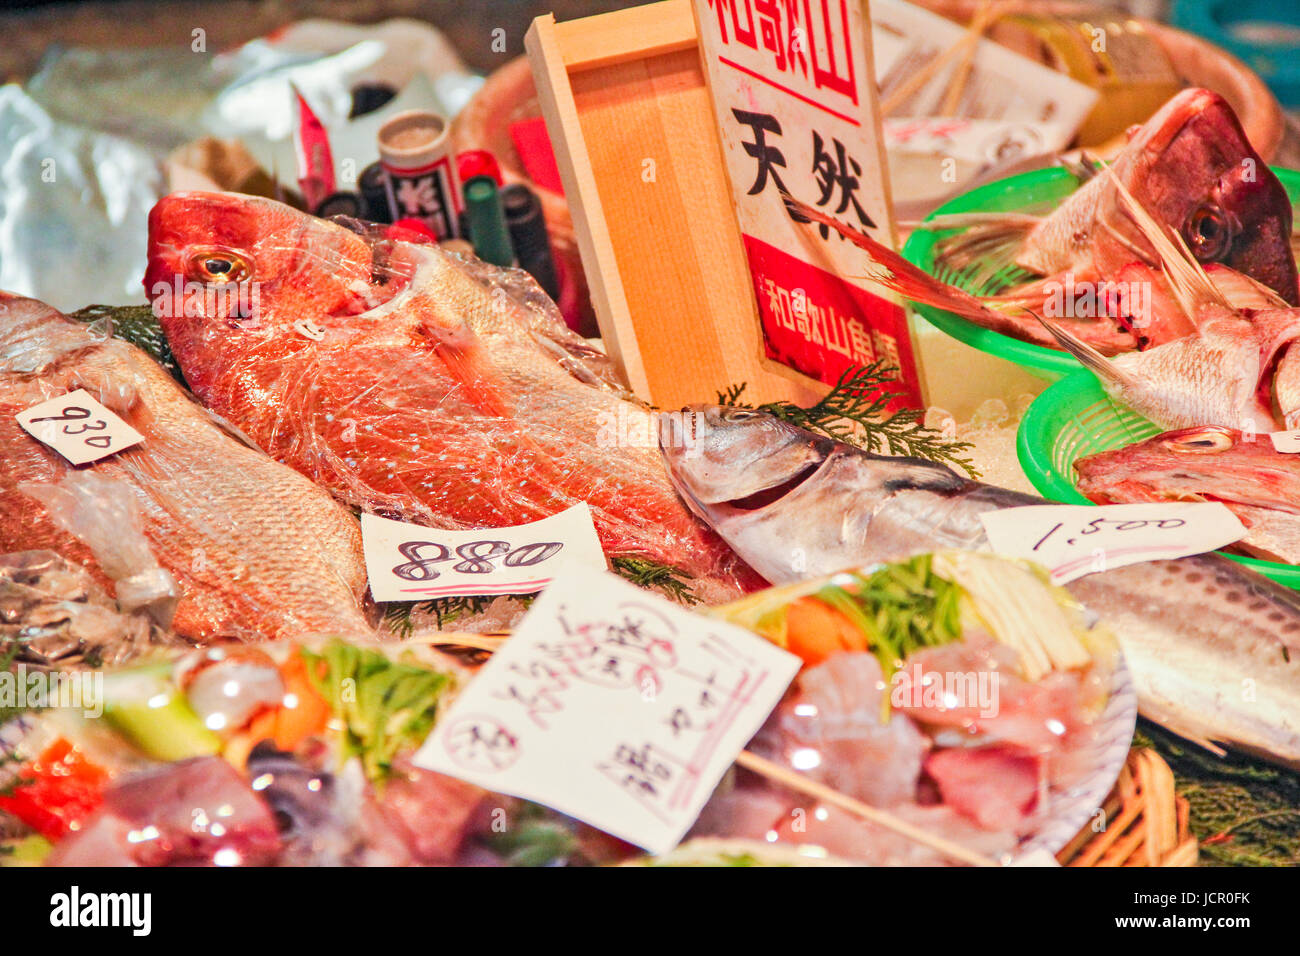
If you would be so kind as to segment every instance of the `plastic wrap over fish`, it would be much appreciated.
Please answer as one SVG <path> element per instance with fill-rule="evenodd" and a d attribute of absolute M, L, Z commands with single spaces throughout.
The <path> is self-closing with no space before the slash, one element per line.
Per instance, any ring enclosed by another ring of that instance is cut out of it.
<path fill-rule="evenodd" d="M 81 663 L 111 666 L 121 664 L 145 652 L 164 639 L 164 635 L 145 614 L 122 611 L 89 571 L 49 551 L 27 551 L 0 555 L 0 658 L 10 657 L 25 664 L 64 667 Z"/>
<path fill-rule="evenodd" d="M 54 522 L 86 544 L 95 556 L 101 568 L 114 582 L 119 607 L 125 612 L 146 608 L 161 627 L 168 627 L 172 621 L 180 594 L 179 584 L 171 573 L 159 566 L 145 535 L 141 512 L 129 488 L 124 485 L 89 472 L 70 471 L 57 483 L 21 482 L 17 489 L 41 504 Z"/>
<path fill-rule="evenodd" d="M 80 325 L 40 302 L 0 294 L 0 550 L 48 549 L 87 568 L 124 610 L 148 608 L 159 622 L 168 621 L 178 637 L 194 641 L 225 637 L 254 640 L 332 633 L 370 640 L 374 635 L 359 602 L 365 582 L 357 521 L 322 490 L 244 443 L 202 409 L 145 353 L 97 328 Z M 143 436 L 143 442 L 78 468 L 21 429 L 15 415 L 29 407 L 81 388 Z"/>
<path fill-rule="evenodd" d="M 180 193 L 163 198 L 151 215 L 147 290 L 186 378 L 203 403 L 238 426 L 275 459 L 291 465 L 353 506 L 435 527 L 492 528 L 537 520 L 586 501 L 608 556 L 643 557 L 684 570 L 705 600 L 731 597 L 758 579 L 676 496 L 657 448 L 657 414 L 637 401 L 619 383 L 610 361 L 566 328 L 554 307 L 524 274 L 464 261 L 433 246 L 364 236 L 268 200 L 228 194 Z"/>
<path fill-rule="evenodd" d="M 0 86 L 0 233 L 4 238 L 4 254 L 0 256 L 0 288 L 42 299 L 67 312 L 91 303 L 125 304 L 140 301 L 138 278 L 144 255 L 144 226 L 150 206 L 165 189 L 160 156 L 125 139 L 65 123 L 52 117 L 17 85 Z"/>

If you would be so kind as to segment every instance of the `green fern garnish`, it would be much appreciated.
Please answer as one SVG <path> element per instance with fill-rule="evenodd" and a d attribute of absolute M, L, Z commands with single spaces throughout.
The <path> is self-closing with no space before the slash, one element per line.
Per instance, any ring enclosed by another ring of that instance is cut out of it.
<path fill-rule="evenodd" d="M 414 630 L 413 615 L 417 610 L 435 615 L 436 627 L 440 629 L 460 618 L 484 612 L 498 596 L 450 596 L 413 603 L 399 602 L 381 604 L 383 621 L 390 631 L 403 640 L 409 638 Z M 534 595 L 505 595 L 527 606 L 533 599 Z"/>
<path fill-rule="evenodd" d="M 895 368 L 878 361 L 868 366 L 855 366 L 846 370 L 829 393 L 812 406 L 804 408 L 787 401 L 766 403 L 756 407 L 739 402 L 746 385 L 734 385 L 718 393 L 719 404 L 745 408 L 755 408 L 797 426 L 861 448 L 869 452 L 912 457 L 949 465 L 961 469 L 974 479 L 980 477 L 971 459 L 964 454 L 974 447 L 970 442 L 947 439 L 939 431 L 922 424 L 923 410 L 912 408 L 889 409 L 890 402 L 899 394 Z"/>
<path fill-rule="evenodd" d="M 611 560 L 612 569 L 618 574 L 638 587 L 649 590 L 657 590 L 682 604 L 693 605 L 698 603 L 698 599 L 689 589 L 689 577 L 681 569 L 646 558 L 619 556 Z"/>

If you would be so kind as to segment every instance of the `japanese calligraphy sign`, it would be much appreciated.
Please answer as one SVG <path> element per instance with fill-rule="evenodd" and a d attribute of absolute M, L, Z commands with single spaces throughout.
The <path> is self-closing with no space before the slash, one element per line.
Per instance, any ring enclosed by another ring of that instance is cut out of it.
<path fill-rule="evenodd" d="M 417 765 L 551 806 L 655 853 L 668 852 L 689 829 L 725 771 L 772 710 L 799 669 L 799 659 L 743 629 L 695 614 L 604 572 L 568 564 L 535 603 L 520 626 L 461 693 L 414 758 Z"/>
<path fill-rule="evenodd" d="M 862 253 L 827 226 L 819 225 L 821 243 L 783 206 L 782 190 L 891 246 L 894 241 L 865 0 L 693 0 L 703 58 L 737 215 L 756 296 L 766 357 L 825 384 L 833 384 L 846 368 L 881 360 L 899 369 L 904 397 L 915 405 L 921 402 L 917 365 L 904 310 L 864 279 Z"/>

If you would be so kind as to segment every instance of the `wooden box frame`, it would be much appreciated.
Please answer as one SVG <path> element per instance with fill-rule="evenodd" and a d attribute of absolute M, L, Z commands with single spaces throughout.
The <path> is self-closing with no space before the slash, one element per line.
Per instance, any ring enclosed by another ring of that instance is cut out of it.
<path fill-rule="evenodd" d="M 662 408 L 715 400 L 718 389 L 745 381 L 747 402 L 789 400 L 807 405 L 825 393 L 828 387 L 766 357 L 752 282 L 735 214 L 703 67 L 690 0 L 666 0 L 560 24 L 550 15 L 536 18 L 526 37 L 526 48 L 564 187 L 604 344 L 637 395 Z"/>

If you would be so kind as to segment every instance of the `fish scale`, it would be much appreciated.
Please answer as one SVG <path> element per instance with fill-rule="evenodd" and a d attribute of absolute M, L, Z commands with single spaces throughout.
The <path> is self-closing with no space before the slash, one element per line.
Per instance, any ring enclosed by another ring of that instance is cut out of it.
<path fill-rule="evenodd" d="M 105 586 L 113 584 L 92 549 L 61 526 L 19 486 L 56 484 L 75 471 L 62 458 L 21 430 L 13 416 L 37 402 L 83 387 L 145 436 L 144 442 L 78 471 L 127 487 L 143 521 L 145 534 L 157 562 L 177 579 L 183 592 L 172 625 L 178 635 L 196 641 L 225 637 L 249 639 L 295 638 L 314 633 L 374 639 L 359 600 L 366 584 L 357 521 L 321 489 L 232 436 L 191 400 L 155 361 L 127 342 L 99 337 L 36 300 L 0 296 L 0 514 L 0 551 L 49 549 L 88 567 Z"/>

